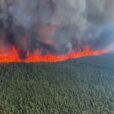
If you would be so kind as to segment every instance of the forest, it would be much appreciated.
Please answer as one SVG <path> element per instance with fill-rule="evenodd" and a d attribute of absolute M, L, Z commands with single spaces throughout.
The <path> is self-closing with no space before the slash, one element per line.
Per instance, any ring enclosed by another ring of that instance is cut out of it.
<path fill-rule="evenodd" d="M 16 63 L 4 64 L 0 64 L 0 114 L 114 114 L 114 54 L 108 54 L 94 57 L 88 57 L 56 63 Z"/>

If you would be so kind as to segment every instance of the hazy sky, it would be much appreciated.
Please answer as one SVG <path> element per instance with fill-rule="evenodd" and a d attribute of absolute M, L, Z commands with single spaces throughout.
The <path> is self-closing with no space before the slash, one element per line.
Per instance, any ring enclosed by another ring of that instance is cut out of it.
<path fill-rule="evenodd" d="M 11 17 L 12 23 L 12 34 L 14 35 L 14 39 L 17 46 L 17 44 L 22 46 L 26 44 L 30 49 L 39 48 L 43 51 L 49 51 L 62 53 L 75 49 L 80 49 L 84 47 L 86 45 L 90 45 L 93 49 L 100 48 L 104 48 L 108 47 L 113 44 L 113 37 L 114 29 L 113 25 L 114 17 L 114 0 L 10 0 L 8 4 L 6 4 L 5 0 L 0 0 L 0 6 L 1 10 L 0 15 L 0 21 L 4 23 L 3 25 L 7 28 L 8 20 L 9 20 L 8 13 Z M 24 43 L 23 36 L 25 36 L 25 34 L 28 34 L 28 44 Z M 5 33 L 5 30 L 0 30 Z M 20 36 L 22 40 L 20 43 Z"/>

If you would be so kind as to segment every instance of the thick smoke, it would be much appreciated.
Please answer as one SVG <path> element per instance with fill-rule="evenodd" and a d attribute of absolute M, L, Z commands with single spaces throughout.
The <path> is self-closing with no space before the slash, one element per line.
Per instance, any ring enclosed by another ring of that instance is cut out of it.
<path fill-rule="evenodd" d="M 28 55 L 28 53 L 33 53 L 35 49 L 40 49 L 42 54 L 44 55 L 48 52 L 50 52 L 54 54 L 65 54 L 72 50 L 77 51 L 83 50 L 84 47 L 89 45 L 92 49 L 102 49 L 111 47 L 114 43 L 113 39 L 114 37 L 114 12 L 113 14 L 114 8 L 114 0 L 0 0 L 0 48 L 4 49 L 7 52 L 13 44 L 17 49 L 20 57 L 25 59 Z"/>

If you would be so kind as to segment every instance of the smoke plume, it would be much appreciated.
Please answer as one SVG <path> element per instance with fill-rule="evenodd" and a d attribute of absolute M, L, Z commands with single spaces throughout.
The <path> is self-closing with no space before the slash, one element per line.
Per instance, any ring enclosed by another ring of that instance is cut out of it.
<path fill-rule="evenodd" d="M 78 51 L 83 50 L 84 47 L 89 46 L 94 50 L 99 49 L 105 49 L 112 48 L 114 44 L 114 12 L 113 14 L 114 8 L 114 0 L 0 0 L 0 49 L 4 50 L 6 53 L 13 46 L 11 45 L 15 46 L 18 52 L 20 58 L 24 59 L 25 58 L 30 54 L 34 53 L 35 50 L 38 49 L 40 50 L 42 55 L 44 55 L 49 52 L 54 54 L 57 55 L 62 55 L 66 54 L 70 51 Z"/>

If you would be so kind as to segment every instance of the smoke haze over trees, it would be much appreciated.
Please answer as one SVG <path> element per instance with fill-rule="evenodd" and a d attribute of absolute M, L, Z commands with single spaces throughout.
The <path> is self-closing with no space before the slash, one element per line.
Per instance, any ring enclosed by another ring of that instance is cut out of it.
<path fill-rule="evenodd" d="M 28 0 L 0 0 L 0 42 L 1 46 L 5 51 L 13 45 L 15 45 L 18 51 L 21 58 L 25 58 L 27 55 L 27 51 L 29 51 L 29 53 L 33 53 L 36 48 L 40 49 L 42 54 L 44 55 L 48 52 L 50 52 L 54 54 L 65 54 L 70 51 L 72 50 L 77 51 L 83 50 L 84 46 L 89 46 L 93 49 L 103 49 L 112 48 L 114 43 L 113 41 L 114 33 L 113 20 L 114 22 L 114 1 L 112 0 L 61 0 L 32 0 L 34 1 Z"/>

